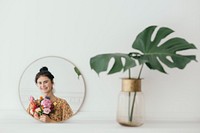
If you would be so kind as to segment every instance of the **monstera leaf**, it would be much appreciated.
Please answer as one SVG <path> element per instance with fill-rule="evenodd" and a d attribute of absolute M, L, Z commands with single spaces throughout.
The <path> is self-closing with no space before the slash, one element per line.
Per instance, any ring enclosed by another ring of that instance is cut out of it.
<path fill-rule="evenodd" d="M 189 49 L 196 49 L 196 48 L 193 44 L 189 43 L 184 39 L 180 38 L 172 38 L 168 40 L 161 44 L 160 43 L 162 39 L 163 39 L 173 32 L 174 31 L 168 28 L 165 27 L 159 28 L 153 40 L 152 39 L 152 34 L 154 33 L 156 26 L 150 26 L 140 33 L 136 38 L 132 46 L 132 48 L 139 50 L 141 53 L 141 57 L 138 59 L 143 60 L 147 61 L 146 62 L 145 64 L 151 69 L 155 69 L 161 72 L 166 73 L 161 63 L 162 63 L 171 68 L 177 68 L 182 69 L 192 60 L 196 60 L 196 56 L 194 55 L 182 55 L 177 53 L 177 52 Z"/>
<path fill-rule="evenodd" d="M 133 43 L 132 47 L 134 51 L 127 54 L 121 53 L 112 53 L 96 55 L 96 56 L 91 58 L 90 61 L 90 65 L 93 70 L 98 74 L 103 71 L 107 71 L 108 67 L 109 67 L 109 63 L 112 58 L 114 59 L 114 63 L 108 73 L 109 74 L 120 72 L 121 70 L 125 71 L 137 65 L 146 64 L 150 69 L 154 69 L 164 73 L 166 73 L 162 65 L 164 64 L 168 67 L 171 68 L 175 68 L 184 69 L 187 64 L 192 60 L 196 60 L 196 56 L 194 55 L 181 55 L 179 52 L 190 49 L 196 49 L 196 47 L 192 44 L 187 42 L 185 39 L 176 37 L 175 38 L 167 39 L 165 38 L 173 32 L 170 28 L 164 27 L 158 29 L 156 34 L 154 34 L 155 30 L 157 26 L 150 26 L 140 33 L 138 35 Z M 125 59 L 125 62 L 123 63 L 122 59 Z M 161 40 L 162 42 L 164 41 L 165 42 L 161 44 Z M 154 35 L 156 37 L 153 37 L 153 33 Z M 135 63 L 138 62 L 137 64 Z"/>
<path fill-rule="evenodd" d="M 90 65 L 93 70 L 94 68 L 94 70 L 98 75 L 100 72 L 107 71 L 109 63 L 112 57 L 113 59 L 114 57 L 114 63 L 112 67 L 108 73 L 109 74 L 111 74 L 119 72 L 122 70 L 125 71 L 128 69 L 132 68 L 132 67 L 136 66 L 136 64 L 135 60 L 128 56 L 128 54 L 118 53 L 115 53 L 111 54 L 104 54 L 98 55 L 96 56 L 91 58 L 90 61 Z M 123 63 L 122 59 L 124 58 L 125 59 L 125 63 Z"/>
<path fill-rule="evenodd" d="M 81 73 L 77 67 L 74 67 L 74 70 L 78 77 L 78 79 L 80 75 L 81 77 Z"/>

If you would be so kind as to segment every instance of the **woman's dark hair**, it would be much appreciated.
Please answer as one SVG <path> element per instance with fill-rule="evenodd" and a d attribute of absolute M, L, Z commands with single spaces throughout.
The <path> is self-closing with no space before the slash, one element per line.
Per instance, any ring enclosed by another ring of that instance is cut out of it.
<path fill-rule="evenodd" d="M 51 81 L 53 83 L 54 76 L 49 72 L 47 67 L 45 66 L 43 67 L 42 67 L 36 75 L 35 78 L 35 83 L 37 83 L 37 81 L 40 76 L 44 76 L 48 77 Z"/>

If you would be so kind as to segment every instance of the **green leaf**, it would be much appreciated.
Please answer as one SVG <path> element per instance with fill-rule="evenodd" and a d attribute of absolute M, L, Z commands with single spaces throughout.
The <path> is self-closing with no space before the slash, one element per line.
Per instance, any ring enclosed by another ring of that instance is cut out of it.
<path fill-rule="evenodd" d="M 151 26 L 149 27 L 148 27 L 138 35 L 133 43 L 132 48 L 139 50 L 141 53 L 140 62 L 145 62 L 145 63 L 150 69 L 154 69 L 164 73 L 166 73 L 162 65 L 163 64 L 171 68 L 176 68 L 183 69 L 190 61 L 195 60 L 196 60 L 196 56 L 194 55 L 182 55 L 177 53 L 177 52 L 186 50 L 191 49 L 196 49 L 196 48 L 193 44 L 189 43 L 184 39 L 176 37 L 168 40 L 161 44 L 160 45 L 161 40 L 165 38 L 174 31 L 166 27 L 163 27 L 159 29 L 158 30 L 154 38 L 154 40 L 152 34 L 154 33 L 157 26 Z"/>
<path fill-rule="evenodd" d="M 112 74 L 122 71 L 120 70 L 126 71 L 126 70 L 131 68 L 135 66 L 136 66 L 135 60 L 130 57 L 126 54 L 120 53 L 112 53 L 114 54 L 110 53 L 112 54 L 102 54 L 95 56 L 90 59 L 90 63 L 91 69 L 95 69 L 94 70 L 98 75 L 101 72 L 107 71 L 111 58 L 114 58 L 114 64 L 113 64 L 111 69 L 109 70 L 108 74 Z M 125 63 L 123 65 L 122 61 L 122 57 L 123 58 L 125 59 Z"/>
<path fill-rule="evenodd" d="M 81 73 L 77 67 L 74 67 L 74 70 L 78 76 L 78 79 L 79 77 L 81 74 Z"/>

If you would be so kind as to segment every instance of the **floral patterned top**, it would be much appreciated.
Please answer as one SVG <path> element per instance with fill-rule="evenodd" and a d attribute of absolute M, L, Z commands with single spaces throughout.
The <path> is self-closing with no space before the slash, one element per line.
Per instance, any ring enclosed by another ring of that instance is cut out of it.
<path fill-rule="evenodd" d="M 57 100 L 53 101 L 54 105 L 54 111 L 55 109 L 54 113 L 50 113 L 49 116 L 51 119 L 58 122 L 66 120 L 70 118 L 73 114 L 71 107 L 69 105 L 66 100 L 60 98 L 56 98 L 56 99 Z"/>
<path fill-rule="evenodd" d="M 59 98 L 57 98 L 53 101 L 52 102 L 54 105 L 54 111 L 47 115 L 51 118 L 49 119 L 51 119 L 57 122 L 59 122 L 69 119 L 73 114 L 73 112 L 70 106 L 67 102 L 66 100 Z M 27 112 L 31 115 L 33 116 L 33 113 L 31 111 L 31 105 L 30 103 L 27 109 Z"/>

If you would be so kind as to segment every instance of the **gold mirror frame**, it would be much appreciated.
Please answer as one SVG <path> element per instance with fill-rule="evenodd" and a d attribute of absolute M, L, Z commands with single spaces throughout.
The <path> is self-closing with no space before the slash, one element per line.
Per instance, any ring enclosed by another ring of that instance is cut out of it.
<path fill-rule="evenodd" d="M 30 96 L 32 96 L 36 98 L 39 98 L 42 94 L 38 88 L 34 80 L 35 80 L 35 76 L 39 71 L 39 69 L 45 66 L 49 68 L 48 69 L 54 76 L 54 89 L 55 87 L 54 94 L 58 97 L 64 99 L 65 99 L 70 106 L 73 111 L 73 116 L 79 112 L 84 102 L 86 94 L 86 86 L 84 78 L 82 74 L 78 68 L 70 61 L 62 57 L 54 56 L 47 56 L 38 59 L 29 64 L 25 69 L 22 74 L 20 78 L 18 89 L 19 93 L 19 97 L 21 104 L 26 111 L 30 103 Z"/>

